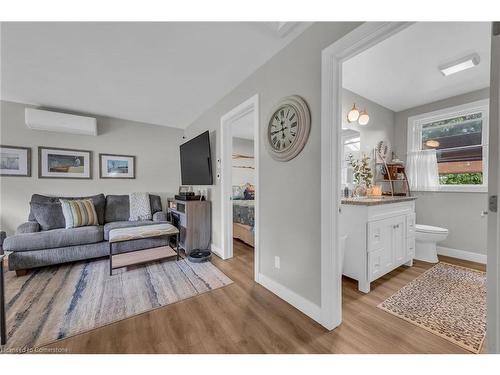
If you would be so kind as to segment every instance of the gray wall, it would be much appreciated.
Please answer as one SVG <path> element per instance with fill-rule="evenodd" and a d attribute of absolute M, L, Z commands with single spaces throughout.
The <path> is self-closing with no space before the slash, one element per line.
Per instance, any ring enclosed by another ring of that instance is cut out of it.
<path fill-rule="evenodd" d="M 233 159 L 232 178 L 232 184 L 241 186 L 247 183 L 255 184 L 255 170 L 248 168 L 237 168 L 237 166 L 251 167 L 255 167 L 254 159 Z M 239 154 L 247 156 L 254 156 L 254 144 L 253 140 L 246 139 L 242 138 L 233 137 L 233 143 L 232 141 L 233 150 L 233 154 Z"/>
<path fill-rule="evenodd" d="M 182 130 L 118 119 L 97 117 L 99 135 L 95 137 L 29 130 L 25 124 L 24 111 L 26 105 L 1 101 L 1 144 L 32 147 L 32 177 L 1 177 L 0 210 L 0 226 L 11 235 L 16 227 L 27 219 L 30 198 L 33 193 L 74 196 L 89 195 L 98 193 L 113 194 L 126 194 L 136 191 L 161 194 L 164 206 L 167 198 L 177 191 L 180 181 L 179 145 L 183 134 Z M 37 146 L 45 146 L 93 150 L 93 180 L 38 179 L 38 156 Z M 98 153 L 136 155 L 136 180 L 127 180 L 99 179 Z"/>
<path fill-rule="evenodd" d="M 394 143 L 395 126 L 394 123 L 394 112 L 389 109 L 367 99 L 347 89 L 342 89 L 342 128 L 355 130 L 360 132 L 361 144 L 361 150 L 371 156 L 374 148 L 379 141 L 383 140 L 391 148 Z M 363 126 L 354 123 L 347 123 L 347 114 L 352 108 L 354 102 L 360 111 L 366 109 L 370 117 L 369 125 Z"/>
<path fill-rule="evenodd" d="M 486 255 L 487 243 L 487 218 L 480 215 L 482 211 L 487 209 L 487 193 L 421 192 L 414 193 L 418 198 L 416 205 L 417 223 L 438 226 L 449 229 L 449 235 L 446 241 L 439 244 L 442 246 Z M 407 144 L 407 125 L 409 117 L 471 102 L 489 98 L 489 88 L 480 90 L 406 110 L 395 114 L 395 146 L 396 152 L 401 159 L 406 160 Z"/>
<path fill-rule="evenodd" d="M 355 23 L 316 23 L 245 80 L 235 89 L 188 127 L 185 135 L 192 137 L 207 129 L 216 130 L 212 135 L 214 155 L 218 158 L 221 152 L 217 146 L 220 117 L 255 94 L 259 94 L 260 106 L 260 219 L 260 267 L 261 273 L 315 304 L 321 304 L 320 231 L 320 168 L 321 66 L 321 50 L 326 47 L 359 25 Z M 273 160 L 266 151 L 265 136 L 271 108 L 282 98 L 294 94 L 301 95 L 307 102 L 310 108 L 312 119 L 310 137 L 303 151 L 294 159 L 288 162 L 278 162 Z M 219 189 L 219 180 L 211 189 L 211 197 L 213 205 L 213 243 L 220 248 L 221 240 L 221 219 Z M 281 266 L 279 270 L 274 268 L 274 255 L 281 257 Z M 293 204 L 283 204 L 283 202 L 293 202 Z"/>

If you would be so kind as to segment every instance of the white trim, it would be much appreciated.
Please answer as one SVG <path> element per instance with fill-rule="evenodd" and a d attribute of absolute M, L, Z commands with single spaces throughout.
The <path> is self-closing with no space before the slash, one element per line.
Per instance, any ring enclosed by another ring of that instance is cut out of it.
<path fill-rule="evenodd" d="M 487 312 L 487 332 L 488 352 L 492 354 L 496 353 L 500 353 L 500 237 L 500 213 L 489 211 L 488 216 L 488 253 L 487 276 L 488 281 L 487 290 L 487 297 L 488 301 Z M 498 195 L 500 186 L 499 150 L 500 140 L 500 131 L 499 127 L 500 117 L 500 36 L 498 32 L 500 24 L 495 22 L 493 28 L 493 33 L 491 45 L 490 112 L 491 125 L 490 134 L 490 142 L 491 146 L 489 150 L 490 159 L 489 174 L 490 179 L 489 184 L 489 196 Z"/>
<path fill-rule="evenodd" d="M 321 276 L 321 316 L 319 322 L 328 329 L 333 329 L 341 323 L 342 317 L 341 260 L 339 226 L 339 222 L 341 170 L 341 132 L 342 114 L 341 101 L 342 79 L 342 62 L 377 44 L 413 24 L 406 22 L 369 22 L 363 24 L 322 51 L 321 134 Z"/>
<path fill-rule="evenodd" d="M 485 264 L 487 264 L 487 255 L 470 252 L 467 251 L 450 248 L 439 246 L 437 246 L 437 251 L 438 255 L 441 255 L 469 261 Z"/>
<path fill-rule="evenodd" d="M 221 249 L 214 244 L 212 243 L 210 247 L 212 252 L 213 253 L 217 256 L 223 259 L 223 254 Z"/>
<path fill-rule="evenodd" d="M 418 189 L 414 191 L 462 192 L 488 192 L 488 158 L 489 128 L 489 99 L 484 99 L 459 105 L 417 115 L 409 117 L 407 121 L 407 142 L 408 148 L 407 152 L 417 152 L 421 151 L 421 138 L 420 125 L 425 123 L 438 121 L 452 117 L 455 117 L 473 112 L 482 112 L 483 124 L 482 134 L 483 160 L 483 185 L 439 185 L 437 189 L 429 190 Z"/>
<path fill-rule="evenodd" d="M 262 274 L 258 274 L 259 284 L 260 284 L 273 293 L 306 315 L 318 322 L 321 320 L 321 307 L 317 305 L 284 286 L 276 281 Z"/>
<path fill-rule="evenodd" d="M 251 113 L 253 114 L 254 132 L 254 158 L 255 188 L 254 209 L 255 221 L 254 244 L 254 277 L 257 282 L 259 280 L 260 258 L 260 186 L 259 182 L 260 170 L 260 146 L 259 123 L 259 95 L 256 94 L 221 117 L 220 124 L 220 152 L 221 170 L 220 175 L 221 191 L 220 195 L 221 203 L 221 229 L 222 245 L 220 251 L 222 259 L 230 259 L 233 255 L 233 233 L 232 218 L 232 203 L 231 199 L 232 193 L 232 132 L 231 125 L 239 119 Z"/>

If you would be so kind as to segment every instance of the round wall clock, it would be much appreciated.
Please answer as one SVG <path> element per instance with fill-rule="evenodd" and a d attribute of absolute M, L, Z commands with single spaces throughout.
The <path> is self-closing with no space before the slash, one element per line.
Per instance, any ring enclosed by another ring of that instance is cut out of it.
<path fill-rule="evenodd" d="M 310 112 L 307 104 L 300 96 L 294 95 L 282 99 L 272 110 L 272 114 L 268 124 L 267 141 L 269 152 L 272 158 L 278 161 L 287 161 L 292 159 L 298 155 L 302 150 L 307 142 L 310 130 L 311 120 Z"/>

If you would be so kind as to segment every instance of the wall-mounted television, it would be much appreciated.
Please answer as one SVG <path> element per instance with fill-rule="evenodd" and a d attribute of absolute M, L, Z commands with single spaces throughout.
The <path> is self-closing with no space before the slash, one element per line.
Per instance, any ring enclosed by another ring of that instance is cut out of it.
<path fill-rule="evenodd" d="M 210 143 L 209 132 L 207 131 L 188 141 L 180 146 L 181 177 L 182 185 L 213 185 L 212 167 Z"/>

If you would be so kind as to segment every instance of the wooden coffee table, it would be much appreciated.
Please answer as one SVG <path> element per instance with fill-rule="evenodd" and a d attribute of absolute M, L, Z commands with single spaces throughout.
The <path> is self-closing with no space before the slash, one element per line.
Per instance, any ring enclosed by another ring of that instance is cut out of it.
<path fill-rule="evenodd" d="M 179 260 L 179 230 L 171 224 L 166 223 L 124 228 L 119 228 L 110 230 L 109 235 L 109 271 L 111 277 L 114 269 L 155 261 L 174 256 Z M 175 251 L 169 245 L 165 246 L 153 248 L 130 251 L 130 252 L 115 254 L 113 251 L 116 244 L 122 242 L 141 239 L 152 238 L 162 236 L 176 236 L 176 246 Z"/>

